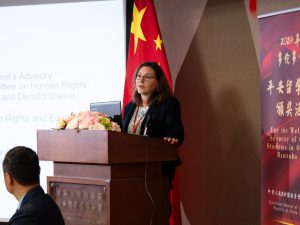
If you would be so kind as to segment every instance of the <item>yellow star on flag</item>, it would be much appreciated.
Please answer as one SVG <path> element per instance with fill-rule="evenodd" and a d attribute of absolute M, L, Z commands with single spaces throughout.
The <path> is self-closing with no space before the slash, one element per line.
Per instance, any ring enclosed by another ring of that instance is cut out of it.
<path fill-rule="evenodd" d="M 160 37 L 160 35 L 159 33 L 156 40 L 154 40 L 154 41 L 156 45 L 156 51 L 159 47 L 160 50 L 162 50 L 161 46 L 163 42 Z"/>
<path fill-rule="evenodd" d="M 141 27 L 141 23 L 145 12 L 147 7 L 144 8 L 139 12 L 135 4 L 134 3 L 133 12 L 133 20 L 131 24 L 131 32 L 134 36 L 134 54 L 136 51 L 138 43 L 138 39 L 140 39 L 144 41 L 146 41 L 146 39 L 144 35 Z"/>

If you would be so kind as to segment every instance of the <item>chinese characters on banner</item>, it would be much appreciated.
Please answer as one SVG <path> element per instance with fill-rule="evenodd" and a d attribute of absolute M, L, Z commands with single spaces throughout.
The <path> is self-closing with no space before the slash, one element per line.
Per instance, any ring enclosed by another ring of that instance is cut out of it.
<path fill-rule="evenodd" d="M 300 225 L 300 22 L 300 11 L 295 11 L 259 18 L 260 36 L 260 62 L 261 84 L 261 113 L 262 119 L 261 123 L 262 129 L 262 156 L 261 154 L 262 172 L 261 205 L 262 225 L 276 225 L 280 224 L 293 225 Z"/>

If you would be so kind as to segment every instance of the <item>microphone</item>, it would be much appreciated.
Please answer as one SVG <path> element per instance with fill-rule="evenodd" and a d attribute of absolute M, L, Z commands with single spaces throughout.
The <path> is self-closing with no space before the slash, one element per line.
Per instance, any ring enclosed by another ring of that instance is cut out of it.
<path fill-rule="evenodd" d="M 147 136 L 147 132 L 148 128 L 150 125 L 150 118 L 151 118 L 150 114 L 148 114 L 146 120 L 145 127 L 144 131 L 143 136 Z"/>

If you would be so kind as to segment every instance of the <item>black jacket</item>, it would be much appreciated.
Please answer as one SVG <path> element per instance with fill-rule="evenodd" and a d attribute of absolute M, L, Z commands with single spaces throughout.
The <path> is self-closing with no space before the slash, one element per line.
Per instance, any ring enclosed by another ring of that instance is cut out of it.
<path fill-rule="evenodd" d="M 181 119 L 181 112 L 179 103 L 177 99 L 173 96 L 169 96 L 160 103 L 151 105 L 148 110 L 141 125 L 141 130 L 140 134 L 143 135 L 146 123 L 147 121 L 147 135 L 150 137 L 162 138 L 165 137 L 173 137 L 179 139 L 180 145 L 183 141 L 184 137 L 184 130 L 183 125 Z M 123 127 L 123 131 L 127 133 L 129 123 L 136 107 L 138 106 L 132 101 L 126 105 L 124 112 Z"/>
<path fill-rule="evenodd" d="M 62 215 L 57 205 L 49 195 L 45 194 L 41 186 L 38 186 L 33 188 L 25 195 L 20 207 L 12 217 L 9 222 L 9 225 L 65 225 L 64 220 Z"/>
<path fill-rule="evenodd" d="M 181 119 L 181 112 L 180 105 L 177 99 L 173 96 L 169 96 L 158 104 L 154 104 L 150 106 L 147 112 L 141 125 L 140 135 L 143 135 L 146 125 L 147 127 L 147 135 L 150 137 L 160 138 L 169 137 L 173 137 L 178 139 L 180 144 L 184 141 L 184 128 Z M 180 160 L 177 161 L 167 162 L 162 162 L 162 175 L 170 177 L 170 182 L 174 178 L 175 167 L 181 164 Z M 131 101 L 126 106 L 124 111 L 123 128 L 123 132 L 127 132 L 129 123 L 137 105 Z"/>

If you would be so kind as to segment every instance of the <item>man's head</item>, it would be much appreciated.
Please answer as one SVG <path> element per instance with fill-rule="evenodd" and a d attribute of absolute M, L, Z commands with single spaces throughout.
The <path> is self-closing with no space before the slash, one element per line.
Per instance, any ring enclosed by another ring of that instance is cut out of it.
<path fill-rule="evenodd" d="M 29 186 L 39 184 L 39 179 L 40 171 L 39 160 L 37 155 L 32 149 L 22 146 L 17 146 L 8 151 L 4 158 L 2 166 L 3 166 L 3 170 L 7 189 L 10 193 L 9 186 L 12 181 L 12 183 L 16 182 L 23 186 Z"/>

